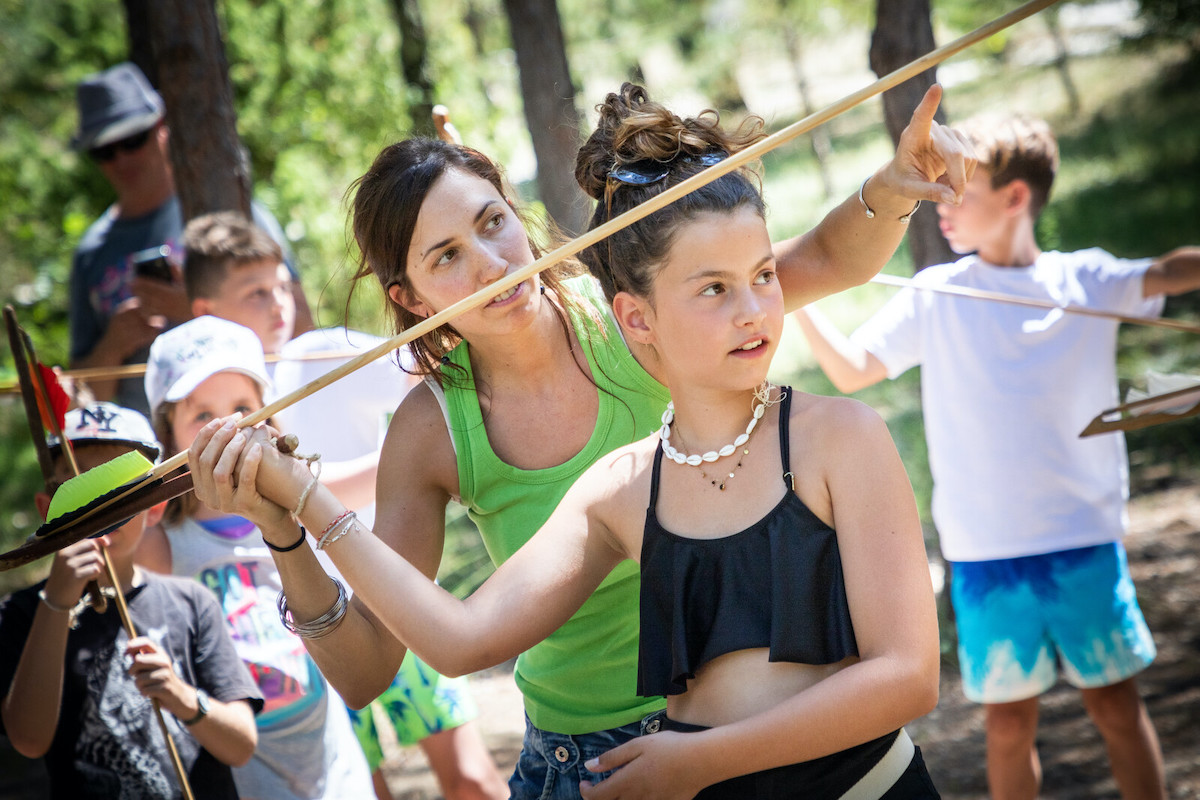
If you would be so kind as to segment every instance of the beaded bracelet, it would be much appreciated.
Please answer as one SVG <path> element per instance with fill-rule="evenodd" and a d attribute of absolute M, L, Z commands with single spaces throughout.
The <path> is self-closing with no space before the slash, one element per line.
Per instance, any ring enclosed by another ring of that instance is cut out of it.
<path fill-rule="evenodd" d="M 303 639 L 318 639 L 328 635 L 339 626 L 345 616 L 348 606 L 348 596 L 344 584 L 336 578 L 330 577 L 338 589 L 338 595 L 332 606 L 323 614 L 310 622 L 302 623 L 295 622 L 288 607 L 286 595 L 281 591 L 277 600 L 277 607 L 281 622 L 288 630 Z"/>
<path fill-rule="evenodd" d="M 319 551 L 324 549 L 349 533 L 357 519 L 355 511 L 346 511 L 335 519 L 325 530 L 320 537 L 316 546 Z"/>
<path fill-rule="evenodd" d="M 858 193 L 858 197 L 868 219 L 874 219 L 875 213 L 866 202 L 864 195 L 865 186 L 872 176 L 868 176 L 862 183 Z M 912 210 L 897 219 L 902 224 L 908 224 L 912 216 L 920 208 L 922 201 L 918 200 Z"/>

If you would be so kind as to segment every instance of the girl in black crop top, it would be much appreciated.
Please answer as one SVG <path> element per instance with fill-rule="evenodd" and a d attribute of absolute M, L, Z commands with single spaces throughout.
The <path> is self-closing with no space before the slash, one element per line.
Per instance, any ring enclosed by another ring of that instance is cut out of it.
<path fill-rule="evenodd" d="M 603 583 L 611 568 L 626 558 L 642 562 L 642 636 L 637 691 L 668 696 L 666 719 L 647 719 L 647 733 L 588 762 L 598 782 L 581 785 L 584 798 L 925 798 L 938 796 L 903 726 L 936 704 L 939 654 L 936 614 L 915 502 L 903 467 L 881 418 L 856 400 L 808 395 L 765 382 L 783 331 L 784 307 L 760 194 L 746 174 L 734 170 L 594 246 L 580 256 L 602 283 L 629 347 L 654 362 L 674 397 L 659 433 L 602 457 L 577 480 L 544 527 L 469 599 L 457 601 L 355 522 L 338 522 L 324 492 L 309 499 L 303 520 L 316 532 L 332 521 L 337 535 L 326 551 L 380 621 L 435 669 L 450 674 L 473 671 L 518 654 L 563 624 Z M 598 202 L 594 226 L 733 154 L 760 136 L 759 128 L 724 134 L 711 115 L 682 120 L 628 84 L 602 106 L 600 126 L 579 155 L 577 178 Z M 881 187 L 934 181 L 945 165 L 932 149 L 921 167 L 893 164 L 868 180 L 863 196 L 874 216 L 865 215 L 856 197 L 834 213 L 854 247 L 895 247 L 912 204 L 901 205 Z M 224 501 L 284 506 L 309 480 L 254 434 Z M 226 447 L 222 462 L 229 465 L 247 444 L 208 427 L 193 447 L 193 469 L 202 468 Z M 932 92 L 913 118 L 920 133 L 944 144 L 944 129 L 932 122 L 938 93 Z M 481 311 L 504 320 L 505 306 L 499 300 Z M 529 436 L 556 436 L 554 419 Z M 973 162 L 960 156 L 956 169 L 970 172 Z M 201 474 L 202 492 L 215 482 Z"/>

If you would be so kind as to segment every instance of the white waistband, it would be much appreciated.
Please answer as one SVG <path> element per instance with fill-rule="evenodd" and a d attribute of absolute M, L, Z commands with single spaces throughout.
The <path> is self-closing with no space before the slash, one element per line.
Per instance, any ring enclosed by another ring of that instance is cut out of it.
<path fill-rule="evenodd" d="M 895 783 L 905 771 L 913 759 L 915 747 L 907 732 L 902 728 L 886 753 L 864 776 L 841 796 L 839 800 L 879 800 Z"/>

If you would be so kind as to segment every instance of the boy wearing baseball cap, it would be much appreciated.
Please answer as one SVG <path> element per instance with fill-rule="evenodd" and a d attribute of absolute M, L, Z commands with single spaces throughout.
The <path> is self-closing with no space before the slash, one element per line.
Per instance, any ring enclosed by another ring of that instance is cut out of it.
<path fill-rule="evenodd" d="M 254 715 L 263 702 L 257 688 L 237 655 L 214 600 L 195 583 L 146 571 L 133 564 L 133 554 L 148 525 L 154 525 L 164 512 L 161 505 L 142 512 L 106 535 L 73 544 L 56 553 L 47 580 L 0 601 L 0 726 L 19 752 L 30 758 L 45 757 L 52 797 L 114 797 L 128 791 L 147 798 L 179 798 L 182 791 L 150 702 L 157 700 L 193 790 L 198 797 L 237 798 L 231 768 L 251 758 L 257 740 Z M 138 412 L 101 401 L 67 412 L 64 431 L 81 470 L 88 470 L 133 450 L 156 460 L 160 449 L 148 421 Z M 107 550 L 139 636 L 130 640 L 113 603 L 101 614 L 80 597 L 91 579 L 109 588 L 101 547 Z M 61 441 L 50 441 L 56 472 L 52 492 L 73 476 Z M 44 517 L 50 507 L 51 494 L 39 493 L 35 501 Z"/>
<path fill-rule="evenodd" d="M 258 718 L 258 747 L 252 760 L 233 772 L 241 796 L 274 800 L 367 797 L 373 793 L 366 762 L 356 742 L 345 707 L 306 652 L 302 639 L 281 622 L 277 606 L 282 584 L 270 552 L 256 527 L 245 518 L 203 506 L 190 493 L 169 502 L 162 527 L 151 533 L 153 562 L 142 560 L 143 565 L 195 579 L 216 596 L 238 653 L 249 668 L 264 696 L 265 706 Z M 152 345 L 144 384 L 156 432 L 169 456 L 188 447 L 201 427 L 214 418 L 259 410 L 271 385 L 259 339 L 252 329 L 206 314 L 161 334 Z"/>

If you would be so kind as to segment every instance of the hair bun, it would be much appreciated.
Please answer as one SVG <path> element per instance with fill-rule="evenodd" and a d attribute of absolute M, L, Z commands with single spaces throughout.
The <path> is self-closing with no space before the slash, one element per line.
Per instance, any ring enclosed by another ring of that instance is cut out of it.
<path fill-rule="evenodd" d="M 603 103 L 597 106 L 599 117 L 596 130 L 581 149 L 577 161 L 576 175 L 581 187 L 590 196 L 597 199 L 603 196 L 609 173 L 614 166 L 649 160 L 668 162 L 684 154 L 699 154 L 721 144 L 715 112 L 707 111 L 697 119 L 684 120 L 659 103 L 651 101 L 644 87 L 624 82 L 619 92 L 608 94 Z M 717 137 L 710 134 L 715 129 Z"/>
<path fill-rule="evenodd" d="M 576 179 L 583 191 L 595 200 L 603 197 L 609 173 L 614 166 L 652 160 L 666 163 L 685 155 L 699 155 L 718 149 L 731 155 L 761 137 L 762 120 L 751 121 L 751 129 L 729 136 L 719 127 L 719 114 L 709 108 L 695 117 L 681 118 L 659 103 L 650 100 L 644 87 L 624 82 L 619 92 L 609 94 L 597 108 L 599 119 L 595 130 L 577 154 Z"/>

